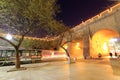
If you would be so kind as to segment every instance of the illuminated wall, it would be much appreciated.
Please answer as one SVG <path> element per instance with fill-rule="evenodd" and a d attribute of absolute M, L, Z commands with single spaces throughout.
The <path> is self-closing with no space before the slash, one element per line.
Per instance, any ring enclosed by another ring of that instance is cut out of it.
<path fill-rule="evenodd" d="M 82 58 L 83 56 L 83 41 L 77 41 L 73 43 L 72 42 L 71 49 L 71 56 L 73 57 Z"/>
<path fill-rule="evenodd" d="M 90 46 L 91 50 L 91 54 L 93 57 L 97 57 L 98 55 L 98 53 L 100 53 L 105 56 L 109 55 L 110 50 L 109 49 L 109 40 L 112 38 L 117 37 L 120 35 L 118 33 L 112 30 L 106 29 L 102 30 L 100 30 L 93 35 L 91 42 L 91 48 Z"/>
<path fill-rule="evenodd" d="M 87 54 L 89 54 L 90 54 L 90 56 L 88 55 L 88 59 L 89 57 L 93 56 L 91 57 L 98 57 L 98 53 L 100 53 L 104 56 L 105 56 L 109 55 L 110 49 L 108 45 L 110 43 L 108 43 L 110 39 L 115 37 L 119 37 L 120 32 L 119 28 L 120 30 L 120 3 L 117 3 L 117 4 L 104 11 L 93 17 L 81 23 L 72 29 L 75 32 L 72 34 L 76 36 L 72 36 L 75 38 L 74 41 L 77 37 L 77 41 L 79 38 L 83 38 L 82 39 L 86 36 L 84 35 L 89 35 L 88 31 L 89 32 L 92 34 L 89 36 L 92 36 L 92 40 L 88 39 L 90 40 L 90 44 L 89 46 L 89 41 L 87 45 L 87 41 L 85 38 L 86 42 L 82 45 L 84 45 L 84 52 L 83 49 L 81 50 L 77 50 L 75 47 L 75 46 L 79 41 L 74 42 L 76 43 L 72 43 L 71 53 L 73 56 L 78 55 L 78 56 L 82 56 L 83 52 Z M 90 47 L 90 53 L 89 52 L 89 48 L 87 47 Z M 80 53 L 79 55 L 76 53 Z M 78 36 L 80 35 L 81 37 Z M 119 49 L 119 46 L 118 47 Z M 119 51 L 120 53 L 120 50 Z"/>
<path fill-rule="evenodd" d="M 117 37 L 119 37 L 119 34 L 115 31 L 108 29 L 102 29 L 104 30 L 100 30 L 95 33 L 92 37 L 93 38 L 88 40 L 90 40 L 90 46 L 89 44 L 90 48 L 90 56 L 94 57 L 92 58 L 97 58 L 99 53 L 101 53 L 103 57 L 108 56 L 109 56 L 110 48 L 109 43 L 110 39 Z M 74 40 L 71 44 L 70 49 L 70 53 L 71 57 L 82 58 L 83 58 L 83 46 L 84 48 L 83 40 L 79 39 L 81 40 L 75 40 L 77 41 Z M 67 50 L 68 45 L 67 44 L 63 46 L 66 48 Z M 64 51 L 62 48 L 61 51 Z"/>
<path fill-rule="evenodd" d="M 75 57 L 78 58 L 83 58 L 83 41 L 74 41 L 76 42 L 72 42 L 70 48 L 70 55 L 73 59 Z M 59 50 L 60 51 L 65 52 L 61 47 Z M 66 43 L 64 46 L 67 50 L 67 46 L 68 47 Z"/>

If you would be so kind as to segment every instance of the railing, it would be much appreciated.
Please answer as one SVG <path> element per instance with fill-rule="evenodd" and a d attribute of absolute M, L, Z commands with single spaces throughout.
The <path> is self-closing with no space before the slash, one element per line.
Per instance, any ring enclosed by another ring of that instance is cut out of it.
<path fill-rule="evenodd" d="M 20 56 L 19 54 L 21 63 L 28 62 L 33 62 L 40 61 L 42 57 L 41 52 L 41 50 L 37 50 L 36 49 L 32 50 L 19 50 Z M 0 65 L 4 65 L 10 63 L 15 64 L 15 50 L 0 50 Z"/>

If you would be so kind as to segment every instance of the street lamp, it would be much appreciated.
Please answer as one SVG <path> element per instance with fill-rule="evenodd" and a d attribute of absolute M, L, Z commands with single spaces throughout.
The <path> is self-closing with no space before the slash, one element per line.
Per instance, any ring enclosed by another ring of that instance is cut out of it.
<path fill-rule="evenodd" d="M 6 36 L 6 39 L 11 40 L 12 40 L 12 35 L 8 33 Z"/>

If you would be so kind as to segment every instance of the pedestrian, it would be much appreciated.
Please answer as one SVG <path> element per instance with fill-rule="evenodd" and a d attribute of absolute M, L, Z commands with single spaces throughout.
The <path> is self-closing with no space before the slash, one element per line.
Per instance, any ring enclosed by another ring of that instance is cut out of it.
<path fill-rule="evenodd" d="M 86 55 L 84 55 L 84 59 L 86 59 Z"/>
<path fill-rule="evenodd" d="M 109 54 L 112 59 L 112 53 L 110 52 Z"/>
<path fill-rule="evenodd" d="M 101 58 L 102 56 L 100 52 L 98 55 L 98 58 Z"/>
<path fill-rule="evenodd" d="M 117 59 L 117 53 L 115 51 L 115 56 Z"/>

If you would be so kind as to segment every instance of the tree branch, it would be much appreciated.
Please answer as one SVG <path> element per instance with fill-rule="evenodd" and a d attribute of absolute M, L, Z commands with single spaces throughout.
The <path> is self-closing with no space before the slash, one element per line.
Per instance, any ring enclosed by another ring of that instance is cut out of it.
<path fill-rule="evenodd" d="M 7 42 L 13 46 L 14 47 L 16 47 L 16 45 L 12 42 L 9 40 L 5 38 L 0 36 L 0 40 L 1 39 Z"/>

